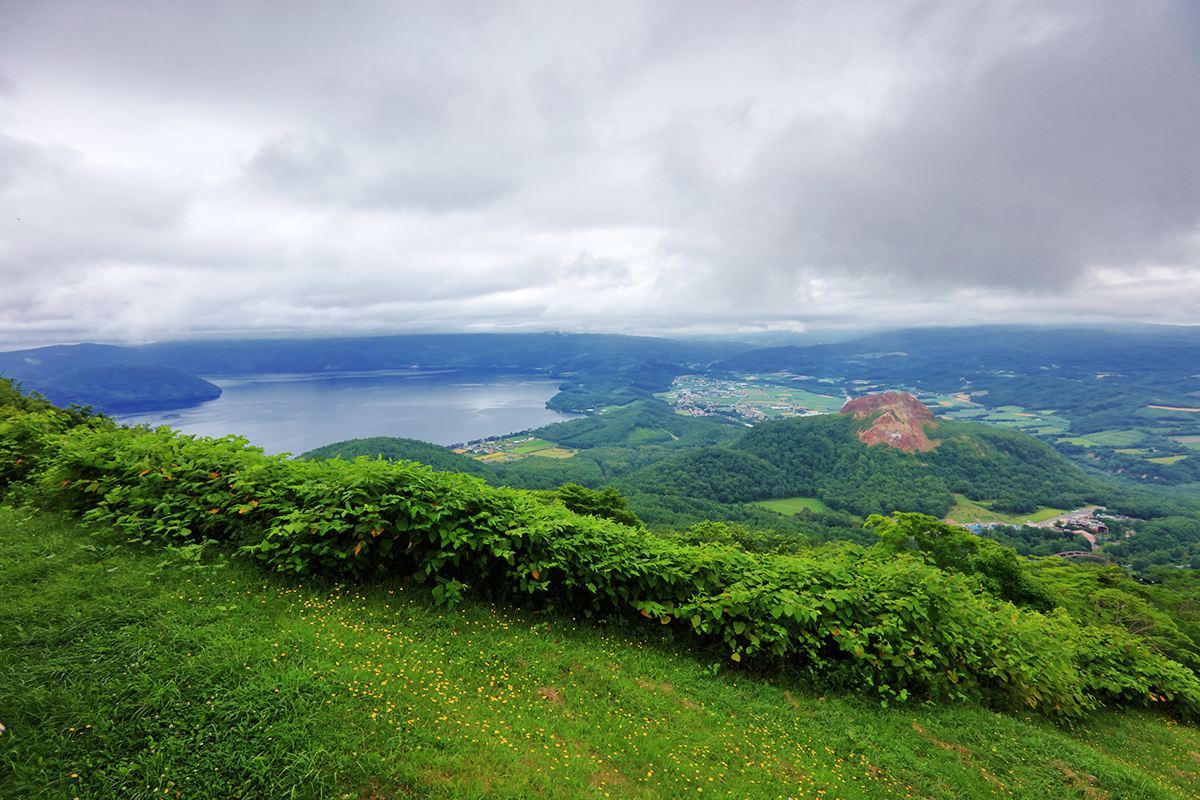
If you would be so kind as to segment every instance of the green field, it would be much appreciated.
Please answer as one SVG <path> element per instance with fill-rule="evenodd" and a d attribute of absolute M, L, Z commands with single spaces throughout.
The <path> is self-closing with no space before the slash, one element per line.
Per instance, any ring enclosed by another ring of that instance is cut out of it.
<path fill-rule="evenodd" d="M 972 501 L 961 495 L 955 495 L 956 503 L 949 512 L 946 518 L 951 521 L 969 524 L 974 523 L 998 523 L 1019 526 L 1029 522 L 1041 522 L 1063 514 L 1064 510 L 1049 508 L 1042 508 L 1032 514 L 1020 515 L 1010 515 L 988 509 L 987 504 Z"/>
<path fill-rule="evenodd" d="M 987 409 L 970 407 L 965 407 L 960 409 L 947 407 L 947 410 L 939 412 L 956 419 L 971 420 L 976 420 L 980 418 L 986 418 L 990 413 Z"/>
<path fill-rule="evenodd" d="M 287 582 L 247 564 L 169 553 L 49 517 L 0 509 L 0 710 L 0 796 L 7 798 L 192 798 L 297 798 L 303 800 L 534 800 L 675 800 L 682 797 L 860 799 L 1016 796 L 1031 800 L 1200 797 L 1200 731 L 1147 710 L 1099 711 L 1069 723 L 1029 714 L 1000 714 L 975 705 L 913 702 L 888 708 L 852 696 L 811 692 L 785 675 L 767 680 L 728 665 L 728 651 L 684 648 L 671 625 L 611 623 L 603 627 L 558 614 L 471 603 L 452 611 L 433 605 L 426 589 L 394 578 L 360 586 L 311 581 Z"/>
<path fill-rule="evenodd" d="M 556 447 L 551 447 L 545 449 L 539 450 L 531 454 L 541 457 L 554 458 L 562 459 L 565 458 L 570 458 L 576 455 L 577 451 Z"/>
<path fill-rule="evenodd" d="M 1133 447 L 1140 443 L 1145 436 L 1144 432 L 1134 429 L 1125 430 L 1108 430 L 1087 434 L 1086 438 L 1096 444 L 1111 447 Z"/>
<path fill-rule="evenodd" d="M 553 447 L 553 443 L 541 440 L 532 440 L 534 441 L 524 442 L 514 446 L 511 452 L 519 454 L 527 454 Z"/>
<path fill-rule="evenodd" d="M 785 515 L 794 515 L 805 509 L 816 512 L 823 512 L 829 509 L 821 500 L 814 498 L 796 497 L 796 498 L 779 499 L 760 501 L 751 504 L 773 510 Z"/>
<path fill-rule="evenodd" d="M 820 395 L 805 391 L 791 390 L 789 394 L 793 402 L 824 413 L 837 413 L 845 403 L 846 398 L 841 396 Z"/>
<path fill-rule="evenodd" d="M 985 409 L 961 403 L 960 406 L 940 412 L 954 419 L 998 425 L 1004 427 L 1024 430 L 1035 434 L 1050 435 L 1066 432 L 1070 427 L 1069 420 L 1055 416 L 1049 411 L 1027 411 L 1021 406 L 1004 406 L 994 410 Z"/>
<path fill-rule="evenodd" d="M 1162 457 L 1146 459 L 1151 463 L 1164 464 L 1172 464 L 1187 458 L 1187 455 L 1177 455 L 1173 456 Z"/>
<path fill-rule="evenodd" d="M 1200 436 L 1194 435 L 1188 435 L 1186 436 L 1182 436 L 1174 437 L 1176 441 L 1189 447 L 1195 449 L 1200 449 Z"/>

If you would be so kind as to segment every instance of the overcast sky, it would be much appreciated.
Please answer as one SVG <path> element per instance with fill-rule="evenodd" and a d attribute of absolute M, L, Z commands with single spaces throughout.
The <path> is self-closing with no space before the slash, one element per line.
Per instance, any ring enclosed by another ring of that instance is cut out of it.
<path fill-rule="evenodd" d="M 0 345 L 183 338 L 203 335 L 521 330 L 603 331 L 668 335 L 694 332 L 990 322 L 1137 321 L 1200 324 L 1200 5 L 1193 0 L 955 0 L 637 1 L 373 0 L 0 0 Z"/>

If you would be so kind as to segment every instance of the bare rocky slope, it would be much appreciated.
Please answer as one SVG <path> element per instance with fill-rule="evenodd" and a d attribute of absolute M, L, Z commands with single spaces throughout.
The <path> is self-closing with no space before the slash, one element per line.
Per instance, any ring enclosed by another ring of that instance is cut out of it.
<path fill-rule="evenodd" d="M 848 401 L 839 413 L 852 415 L 857 420 L 875 418 L 870 426 L 859 430 L 858 439 L 869 446 L 882 443 L 905 452 L 924 452 L 934 449 L 940 442 L 928 439 L 926 431 L 937 426 L 933 413 L 922 403 L 906 392 L 889 392 L 881 394 L 865 396 Z"/>

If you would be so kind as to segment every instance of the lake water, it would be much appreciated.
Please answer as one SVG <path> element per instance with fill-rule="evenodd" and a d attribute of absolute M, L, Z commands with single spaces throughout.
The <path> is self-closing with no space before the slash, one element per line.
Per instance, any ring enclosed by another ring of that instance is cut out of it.
<path fill-rule="evenodd" d="M 224 391 L 220 398 L 191 408 L 159 412 L 116 415 L 120 422 L 130 424 L 167 425 L 184 433 L 218 437 L 236 433 L 272 454 L 287 452 L 297 455 L 322 445 L 352 439 L 381 436 L 410 438 L 446 445 L 534 428 L 580 416 L 547 410 L 544 403 L 557 393 L 558 381 L 536 374 L 473 369 L 469 370 L 393 370 L 352 373 L 277 374 L 207 377 Z"/>

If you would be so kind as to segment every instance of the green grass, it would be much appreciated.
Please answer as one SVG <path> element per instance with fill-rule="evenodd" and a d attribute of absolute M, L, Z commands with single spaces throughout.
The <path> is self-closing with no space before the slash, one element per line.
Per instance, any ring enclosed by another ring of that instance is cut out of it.
<path fill-rule="evenodd" d="M 1061 515 L 1067 511 L 1065 509 L 1041 508 L 1032 514 L 1022 517 L 1018 515 L 1015 518 L 1027 519 L 1028 521 L 1036 523 L 1045 521 Z"/>
<path fill-rule="evenodd" d="M 1115 429 L 1086 434 L 1086 438 L 1096 444 L 1112 447 L 1132 447 L 1138 444 L 1145 438 L 1145 434 L 1138 430 L 1119 430 Z"/>
<path fill-rule="evenodd" d="M 540 457 L 564 459 L 573 457 L 579 451 L 555 447 L 550 447 L 536 452 L 532 454 Z"/>
<path fill-rule="evenodd" d="M 1189 457 L 1186 455 L 1175 455 L 1173 456 L 1169 456 L 1146 459 L 1148 461 L 1152 463 L 1165 464 L 1172 464 Z"/>
<path fill-rule="evenodd" d="M 846 402 L 846 397 L 821 395 L 801 390 L 790 390 L 788 394 L 792 403 L 825 413 L 837 413 Z"/>
<path fill-rule="evenodd" d="M 985 423 L 1007 428 L 1024 430 L 1039 435 L 1054 435 L 1069 431 L 1070 425 L 1068 420 L 1054 415 L 1053 411 L 1029 411 L 1019 406 L 1003 406 L 993 410 L 971 406 L 961 406 L 934 411 L 956 419 Z"/>
<path fill-rule="evenodd" d="M 974 407 L 964 407 L 966 408 L 951 409 L 941 412 L 955 419 L 973 419 L 981 417 L 987 417 L 990 413 L 987 409 Z"/>
<path fill-rule="evenodd" d="M 0 797 L 9 798 L 622 798 L 959 798 L 1007 795 L 1025 798 L 1164 798 L 1200 796 L 1200 732 L 1154 714 L 1104 712 L 1071 726 L 978 708 L 919 703 L 888 709 L 848 696 L 821 696 L 778 674 L 771 680 L 728 668 L 671 625 L 593 627 L 570 618 L 475 603 L 451 612 L 432 605 L 423 590 L 403 581 L 358 587 L 282 581 L 249 565 L 194 561 L 86 531 L 54 517 L 0 509 L 0 723 Z"/>
<path fill-rule="evenodd" d="M 946 517 L 949 520 L 962 523 L 999 523 L 1019 526 L 1029 522 L 1041 522 L 1063 514 L 1064 510 L 1049 508 L 1041 508 L 1034 513 L 1022 515 L 1012 515 L 991 510 L 986 504 L 972 501 L 961 495 L 955 495 L 956 502 Z"/>
<path fill-rule="evenodd" d="M 545 449 L 554 447 L 554 444 L 546 441 L 538 440 L 528 441 L 512 447 L 511 452 L 522 454 L 527 454 L 536 452 Z"/>
<path fill-rule="evenodd" d="M 805 509 L 817 512 L 823 512 L 829 509 L 820 499 L 803 497 L 759 501 L 751 504 L 759 506 L 787 515 L 794 515 Z"/>

